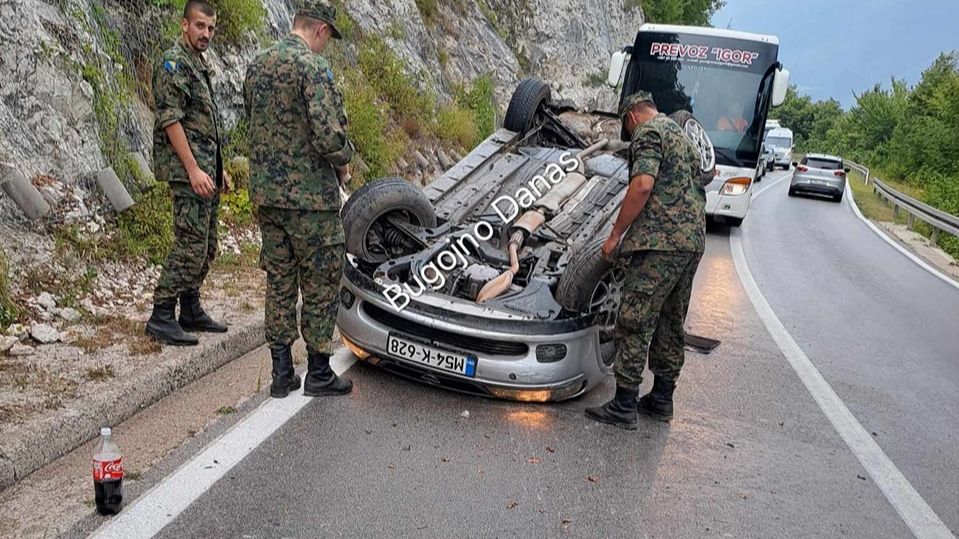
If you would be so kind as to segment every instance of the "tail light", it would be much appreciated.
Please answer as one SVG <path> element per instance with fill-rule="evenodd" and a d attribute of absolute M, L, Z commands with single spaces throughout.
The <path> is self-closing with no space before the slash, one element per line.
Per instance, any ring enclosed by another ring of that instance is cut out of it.
<path fill-rule="evenodd" d="M 721 190 L 720 194 L 725 195 L 742 195 L 748 190 L 752 182 L 752 179 L 747 177 L 735 177 L 725 182 Z"/>
<path fill-rule="evenodd" d="M 796 171 L 801 172 L 806 172 L 808 171 L 808 167 L 800 165 L 801 166 L 797 166 Z"/>
<path fill-rule="evenodd" d="M 841 177 L 839 178 L 844 178 L 846 177 L 846 173 L 844 171 L 840 170 L 836 170 L 835 172 L 834 170 L 834 176 Z"/>

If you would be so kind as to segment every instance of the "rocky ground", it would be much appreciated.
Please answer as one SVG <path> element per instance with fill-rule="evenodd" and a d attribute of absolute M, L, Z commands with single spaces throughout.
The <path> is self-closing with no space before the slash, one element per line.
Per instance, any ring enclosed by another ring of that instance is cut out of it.
<path fill-rule="evenodd" d="M 155 362 L 163 353 L 163 348 L 143 333 L 152 305 L 152 293 L 161 268 L 145 260 L 129 259 L 90 258 L 76 246 L 107 242 L 110 217 L 89 211 L 87 204 L 95 205 L 80 187 L 49 180 L 42 188 L 46 199 L 70 199 L 70 204 L 56 206 L 56 215 L 44 225 L 8 224 L 11 219 L 0 219 L 4 240 L 3 245 L 10 269 L 11 295 L 20 312 L 18 320 L 0 336 L 0 435 L 11 427 L 42 418 L 118 378 L 130 377 L 140 368 Z M 241 228 L 221 222 L 220 254 L 201 294 L 206 308 L 217 318 L 236 326 L 262 317 L 263 273 L 255 266 L 260 237 L 252 226 Z M 61 237 L 64 223 L 70 223 L 75 244 L 65 245 Z"/>

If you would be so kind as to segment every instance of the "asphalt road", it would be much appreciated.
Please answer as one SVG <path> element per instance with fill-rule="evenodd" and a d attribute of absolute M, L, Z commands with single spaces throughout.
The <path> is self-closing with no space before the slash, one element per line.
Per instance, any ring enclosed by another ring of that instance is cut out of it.
<path fill-rule="evenodd" d="M 587 421 L 582 408 L 605 401 L 612 393 L 611 381 L 580 400 L 556 405 L 523 405 L 464 396 L 408 382 L 359 363 L 346 373 L 357 385 L 351 397 L 312 400 L 161 531 L 159 537 L 301 537 L 342 536 L 589 537 L 810 536 L 909 537 L 909 529 L 817 405 L 763 325 L 739 280 L 731 254 L 728 229 L 711 230 L 696 282 L 688 323 L 691 332 L 720 338 L 724 343 L 709 356 L 690 353 L 676 395 L 677 417 L 668 425 L 646 420 L 632 433 Z M 742 231 L 746 258 L 757 283 L 781 321 L 858 419 L 953 533 L 959 528 L 959 449 L 955 445 L 959 424 L 959 331 L 959 291 L 931 276 L 880 240 L 843 205 L 821 200 L 788 198 L 784 181 L 756 199 Z M 785 174 L 776 172 L 759 185 L 769 185 Z"/>

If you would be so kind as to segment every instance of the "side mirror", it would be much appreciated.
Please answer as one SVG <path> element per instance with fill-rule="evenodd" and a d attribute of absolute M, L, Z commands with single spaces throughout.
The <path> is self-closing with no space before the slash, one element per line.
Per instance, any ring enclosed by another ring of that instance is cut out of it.
<path fill-rule="evenodd" d="M 774 77 L 772 95 L 772 106 L 779 106 L 783 104 L 786 98 L 789 84 L 790 73 L 789 70 L 783 69 L 777 69 Z"/>
<path fill-rule="evenodd" d="M 848 167 L 847 167 L 843 169 L 846 174 L 850 173 L 851 169 Z"/>
<path fill-rule="evenodd" d="M 797 162 L 793 162 L 791 163 L 793 168 L 794 168 L 798 167 L 798 163 Z"/>
<path fill-rule="evenodd" d="M 618 85 L 623 75 L 624 70 L 629 54 L 624 51 L 617 51 L 611 55 L 611 59 L 606 84 L 614 88 Z"/>

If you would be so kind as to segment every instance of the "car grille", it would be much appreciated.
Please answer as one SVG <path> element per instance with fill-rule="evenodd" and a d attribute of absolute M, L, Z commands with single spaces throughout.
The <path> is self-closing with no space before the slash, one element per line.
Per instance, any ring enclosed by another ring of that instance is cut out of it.
<path fill-rule="evenodd" d="M 464 335 L 423 325 L 397 315 L 365 301 L 362 307 L 365 313 L 374 320 L 407 335 L 424 338 L 439 344 L 444 344 L 469 351 L 480 352 L 493 355 L 520 356 L 528 354 L 529 348 L 525 343 L 502 341 L 468 335 Z"/>

